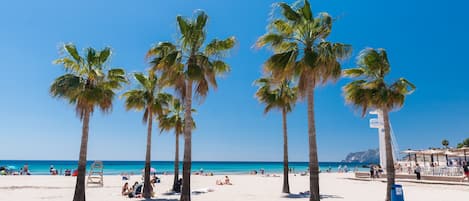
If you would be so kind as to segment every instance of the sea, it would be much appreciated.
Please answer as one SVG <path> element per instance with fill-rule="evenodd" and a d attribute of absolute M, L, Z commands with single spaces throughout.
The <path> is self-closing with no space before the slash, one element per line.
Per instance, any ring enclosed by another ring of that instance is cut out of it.
<path fill-rule="evenodd" d="M 267 173 L 277 173 L 279 174 L 283 172 L 283 162 L 255 162 L 225 161 L 192 161 L 192 171 L 198 171 L 202 170 L 206 173 L 211 172 L 215 174 L 248 174 L 255 170 L 259 172 L 262 168 Z M 50 174 L 50 167 L 52 166 L 59 171 L 59 174 L 63 174 L 66 169 L 73 170 L 77 168 L 78 161 L 56 160 L 0 160 L 0 167 L 8 167 L 17 171 L 26 164 L 29 166 L 29 172 L 33 175 L 46 175 Z M 141 174 L 144 167 L 144 161 L 102 161 L 104 166 L 103 171 L 105 175 L 119 175 L 123 173 L 130 174 Z M 338 172 L 339 166 L 343 167 L 347 165 L 348 171 L 361 170 L 359 171 L 368 170 L 364 167 L 369 164 L 359 163 L 335 162 L 319 162 L 320 170 L 323 171 L 331 170 L 333 172 Z M 151 167 L 155 169 L 157 174 L 172 174 L 174 170 L 174 161 L 151 161 Z M 296 173 L 306 172 L 308 166 L 308 162 L 289 162 L 289 167 Z M 87 170 L 89 170 L 90 166 L 94 161 L 87 161 Z M 182 172 L 182 162 L 180 169 Z"/>

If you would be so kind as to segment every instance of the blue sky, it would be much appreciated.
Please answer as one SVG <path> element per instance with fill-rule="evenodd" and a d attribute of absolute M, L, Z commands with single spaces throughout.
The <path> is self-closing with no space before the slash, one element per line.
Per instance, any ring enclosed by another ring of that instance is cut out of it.
<path fill-rule="evenodd" d="M 145 52 L 158 41 L 174 40 L 177 36 L 175 17 L 179 15 L 190 16 L 196 8 L 205 10 L 209 14 L 208 38 L 223 38 L 234 35 L 239 42 L 228 61 L 233 71 L 219 81 L 219 89 L 211 92 L 204 103 L 196 107 L 198 111 L 194 118 L 199 126 L 193 134 L 193 160 L 245 160 L 280 161 L 282 157 L 281 115 L 277 111 L 263 116 L 263 106 L 254 98 L 255 88 L 251 83 L 261 75 L 261 66 L 270 53 L 266 50 L 256 50 L 251 47 L 257 38 L 264 33 L 272 3 L 278 1 L 264 0 L 250 1 L 246 0 L 230 1 L 215 0 L 131 1 L 66 1 L 60 0 L 38 1 L 17 0 L 0 3 L 0 68 L 2 73 L 0 84 L 3 94 L 0 99 L 0 159 L 77 159 L 81 132 L 81 123 L 74 113 L 74 108 L 63 101 L 51 98 L 47 90 L 53 79 L 63 73 L 62 67 L 51 64 L 57 58 L 60 45 L 66 42 L 73 42 L 80 48 L 91 46 L 98 48 L 109 46 L 113 47 L 112 66 L 124 67 L 128 72 L 142 71 L 148 67 L 144 59 Z M 417 85 L 417 91 L 408 98 L 404 108 L 391 114 L 392 125 L 399 145 L 402 149 L 437 147 L 445 137 L 454 145 L 469 136 L 469 93 L 467 81 L 467 57 L 469 14 L 463 9 L 469 6 L 466 1 L 429 1 L 425 2 L 400 0 L 380 2 L 373 0 L 343 1 L 338 0 L 312 0 L 313 13 L 325 11 L 337 18 L 329 40 L 351 44 L 355 50 L 353 56 L 344 62 L 344 67 L 353 67 L 358 52 L 365 47 L 382 47 L 387 49 L 392 68 L 391 78 L 404 76 Z M 319 155 L 320 161 L 335 161 L 343 159 L 348 152 L 378 147 L 377 131 L 368 127 L 368 119 L 363 119 L 348 106 L 344 105 L 341 88 L 348 80 L 344 79 L 334 84 L 319 88 L 316 94 L 316 113 Z M 141 112 L 127 112 L 123 109 L 122 100 L 116 99 L 112 114 L 104 116 L 97 111 L 91 119 L 88 158 L 106 160 L 144 160 L 146 128 L 141 122 Z M 307 120 L 305 102 L 299 102 L 294 112 L 288 116 L 290 155 L 291 161 L 307 161 Z M 160 134 L 155 130 L 152 154 L 152 160 L 173 160 L 174 135 L 170 134 Z"/>

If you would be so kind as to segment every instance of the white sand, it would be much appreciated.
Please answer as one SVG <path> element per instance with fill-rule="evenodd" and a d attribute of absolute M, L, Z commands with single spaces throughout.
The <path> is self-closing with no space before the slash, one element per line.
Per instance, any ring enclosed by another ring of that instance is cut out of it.
<path fill-rule="evenodd" d="M 282 177 L 265 177 L 250 175 L 229 175 L 234 186 L 218 186 L 214 184 L 217 179 L 223 179 L 223 174 L 214 176 L 192 176 L 192 190 L 207 188 L 211 188 L 216 191 L 192 196 L 193 201 L 236 201 L 243 200 L 266 201 L 307 200 L 307 198 L 300 198 L 299 192 L 308 190 L 308 176 L 290 176 L 291 195 L 281 194 Z M 59 176 L 0 176 L 0 201 L 18 201 L 71 200 L 74 192 L 75 177 Z M 384 200 L 386 184 L 380 181 L 359 181 L 347 179 L 352 178 L 352 174 L 325 173 L 320 175 L 321 195 L 328 201 L 375 201 Z M 421 184 L 402 182 L 403 188 L 406 201 L 453 201 L 466 200 L 469 196 L 469 186 Z M 88 187 L 86 192 L 87 200 L 94 201 L 143 200 L 141 199 L 132 199 L 119 195 L 123 182 L 119 176 L 105 176 L 104 188 Z M 156 187 L 157 197 L 153 199 L 161 201 L 168 200 L 174 201 L 180 197 L 176 195 L 163 195 L 167 190 L 171 188 L 173 176 L 162 176 L 162 181 Z M 140 177 L 134 175 L 128 183 L 131 184 L 138 180 L 140 183 Z"/>

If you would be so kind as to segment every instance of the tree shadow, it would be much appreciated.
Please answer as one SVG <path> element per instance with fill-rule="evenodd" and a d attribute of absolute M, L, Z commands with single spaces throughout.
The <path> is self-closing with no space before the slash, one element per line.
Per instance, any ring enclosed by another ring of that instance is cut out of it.
<path fill-rule="evenodd" d="M 309 198 L 310 195 L 308 194 L 301 193 L 297 194 L 289 194 L 282 197 L 295 199 L 300 198 Z M 320 195 L 320 199 L 334 198 L 343 199 L 344 199 L 344 197 L 336 195 Z"/>

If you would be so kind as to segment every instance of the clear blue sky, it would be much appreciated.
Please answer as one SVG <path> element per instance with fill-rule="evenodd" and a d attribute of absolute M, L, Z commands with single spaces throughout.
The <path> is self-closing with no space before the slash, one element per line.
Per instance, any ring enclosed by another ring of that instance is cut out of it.
<path fill-rule="evenodd" d="M 81 123 L 74 113 L 74 108 L 63 101 L 51 98 L 47 90 L 53 79 L 63 73 L 62 67 L 53 65 L 52 61 L 58 57 L 58 47 L 65 42 L 73 42 L 80 48 L 91 46 L 98 48 L 110 45 L 113 49 L 111 65 L 124 67 L 128 72 L 143 71 L 147 66 L 144 60 L 144 55 L 151 45 L 159 41 L 176 39 L 176 15 L 190 16 L 195 9 L 203 9 L 210 15 L 208 26 L 208 38 L 236 36 L 239 43 L 228 61 L 232 67 L 232 72 L 219 81 L 219 90 L 211 92 L 204 103 L 196 107 L 198 111 L 195 117 L 198 127 L 193 134 L 193 160 L 248 160 L 281 161 L 282 151 L 281 115 L 276 111 L 264 117 L 263 107 L 254 97 L 255 88 L 251 83 L 261 75 L 261 65 L 270 53 L 266 50 L 258 50 L 251 48 L 256 38 L 264 33 L 273 0 L 249 0 L 228 1 L 221 0 L 125 1 L 66 1 L 62 0 L 34 1 L 17 0 L 0 3 L 0 67 L 1 71 L 0 126 L 0 159 L 77 159 L 81 132 Z M 408 98 L 403 109 L 391 114 L 392 125 L 400 148 L 424 148 L 440 146 L 441 140 L 446 137 L 453 145 L 469 136 L 469 90 L 467 80 L 469 69 L 466 61 L 468 42 L 469 15 L 466 11 L 469 5 L 466 1 L 414 1 L 400 0 L 381 2 L 374 0 L 345 1 L 341 0 L 312 0 L 313 12 L 326 11 L 337 18 L 330 40 L 353 44 L 354 56 L 344 63 L 344 67 L 353 67 L 357 52 L 366 47 L 382 47 L 387 49 L 392 68 L 391 78 L 404 76 L 417 85 L 417 91 Z M 368 127 L 368 119 L 363 119 L 348 106 L 344 105 L 341 88 L 348 80 L 342 80 L 337 83 L 318 89 L 316 95 L 316 111 L 319 157 L 320 161 L 335 161 L 343 159 L 348 152 L 378 147 L 377 131 Z M 139 112 L 127 112 L 123 109 L 122 100 L 116 99 L 112 114 L 105 116 L 98 112 L 91 118 L 88 159 L 119 160 L 144 160 L 146 130 Z M 291 161 L 307 161 L 307 120 L 305 103 L 301 102 L 288 117 L 290 154 Z M 174 138 L 172 134 L 159 134 L 154 130 L 152 160 L 173 160 Z"/>

